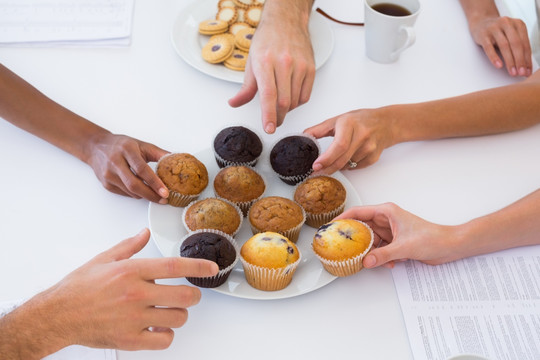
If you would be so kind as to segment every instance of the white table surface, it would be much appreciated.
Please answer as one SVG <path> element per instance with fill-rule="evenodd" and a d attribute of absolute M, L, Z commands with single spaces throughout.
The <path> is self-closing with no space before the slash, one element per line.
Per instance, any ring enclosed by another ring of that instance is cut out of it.
<path fill-rule="evenodd" d="M 167 0 L 137 0 L 135 10 L 132 46 L 112 49 L 34 48 L 0 48 L 0 61 L 56 101 L 112 131 L 143 139 L 171 151 L 197 152 L 209 147 L 215 131 L 232 123 L 248 124 L 260 128 L 260 111 L 258 99 L 239 109 L 230 108 L 226 102 L 239 88 L 239 84 L 225 82 L 200 73 L 182 61 L 171 47 L 170 32 L 176 14 L 193 1 Z M 118 359 L 262 359 L 281 358 L 408 359 L 412 357 L 390 270 L 380 268 L 339 279 L 314 292 L 283 300 L 258 301 L 235 298 L 204 289 L 201 303 L 191 309 L 188 323 L 179 329 L 171 347 L 163 351 L 118 352 Z M 7 123 L 0 120 L 0 152 L 3 156 L 0 171 L 0 301 L 27 297 L 51 285 L 102 250 L 148 226 L 146 201 L 117 196 L 104 190 L 89 167 L 69 155 Z M 394 64 L 382 65 L 369 61 L 364 54 L 363 28 L 331 24 L 335 37 L 334 53 L 318 73 L 310 102 L 289 114 L 275 135 L 263 137 L 268 144 L 284 134 L 298 132 L 325 119 L 356 108 L 434 99 L 515 82 L 505 72 L 495 70 L 471 39 L 458 1 L 422 1 L 422 12 L 417 21 L 417 42 Z M 496 136 L 400 144 L 384 152 L 378 163 L 366 169 L 346 173 L 366 205 L 391 201 L 429 220 L 452 225 L 495 210 L 538 188 L 540 181 L 540 125 L 527 130 Z M 356 21 L 364 18 L 360 0 L 318 0 L 316 5 L 342 20 Z M 157 257 L 161 255 L 151 241 L 138 256 Z"/>

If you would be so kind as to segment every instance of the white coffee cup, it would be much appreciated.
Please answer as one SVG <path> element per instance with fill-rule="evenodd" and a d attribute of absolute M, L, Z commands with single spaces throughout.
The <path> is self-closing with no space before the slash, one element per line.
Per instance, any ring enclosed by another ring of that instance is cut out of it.
<path fill-rule="evenodd" d="M 415 43 L 416 36 L 413 27 L 421 8 L 419 0 L 365 0 L 364 4 L 365 14 L 365 36 L 366 54 L 370 59 L 379 63 L 391 63 L 396 61 L 399 57 L 400 53 Z M 374 9 L 382 6 L 382 4 L 393 6 L 397 6 L 408 11 L 403 16 L 387 15 L 393 12 L 382 13 Z"/>

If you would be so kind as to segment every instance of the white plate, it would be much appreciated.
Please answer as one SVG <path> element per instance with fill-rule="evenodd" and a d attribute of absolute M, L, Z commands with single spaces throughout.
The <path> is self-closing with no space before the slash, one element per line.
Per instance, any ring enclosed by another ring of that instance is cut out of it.
<path fill-rule="evenodd" d="M 198 30 L 198 26 L 200 22 L 207 19 L 214 18 L 217 12 L 217 4 L 218 0 L 195 0 L 192 4 L 183 9 L 174 22 L 172 29 L 171 37 L 173 46 L 180 57 L 190 65 L 204 73 L 223 80 L 239 83 L 243 83 L 244 72 L 231 70 L 220 64 L 211 64 L 203 60 L 201 54 L 202 49 L 208 40 L 209 36 L 199 34 Z M 315 64 L 317 69 L 321 67 L 328 59 L 333 49 L 334 39 L 332 30 L 324 17 L 314 11 L 311 16 L 309 27 L 315 59 Z"/>
<path fill-rule="evenodd" d="M 302 256 L 302 260 L 289 286 L 279 291 L 261 291 L 250 286 L 245 279 L 241 262 L 237 264 L 226 283 L 212 290 L 232 296 L 253 299 L 278 299 L 296 296 L 313 291 L 328 284 L 337 278 L 324 270 L 320 262 L 311 249 L 311 243 L 315 232 L 314 228 L 304 225 L 301 231 L 297 244 Z M 167 205 L 161 205 L 154 203 L 150 203 L 148 212 L 149 224 L 153 239 L 162 255 L 166 257 L 179 256 L 180 239 L 187 233 L 182 222 L 182 213 L 185 208 L 178 208 Z M 264 151 L 256 167 L 266 180 L 267 189 L 264 196 L 275 195 L 293 198 L 294 187 L 284 183 L 273 173 L 267 159 L 268 153 Z M 209 185 L 199 198 L 213 197 L 213 180 L 219 170 L 212 151 L 208 149 L 194 155 L 206 165 L 209 175 Z M 346 208 L 361 205 L 360 198 L 352 185 L 342 173 L 338 172 L 333 175 L 342 182 L 347 192 Z M 241 229 L 235 238 L 240 246 L 253 235 L 245 217 Z"/>

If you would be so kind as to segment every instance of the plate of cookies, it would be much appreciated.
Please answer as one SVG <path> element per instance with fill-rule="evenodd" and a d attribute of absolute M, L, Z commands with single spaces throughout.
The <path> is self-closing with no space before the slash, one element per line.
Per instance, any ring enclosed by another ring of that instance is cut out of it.
<path fill-rule="evenodd" d="M 339 276 L 349 276 L 332 271 L 314 251 L 312 244 L 317 231 L 345 209 L 362 204 L 357 192 L 345 176 L 340 172 L 327 176 L 307 176 L 301 180 L 295 176 L 280 177 L 279 159 L 274 165 L 274 151 L 282 141 L 288 148 L 282 153 L 291 154 L 291 147 L 301 143 L 304 150 L 306 142 L 311 141 L 300 135 L 284 137 L 274 146 L 261 143 L 259 148 L 250 138 L 243 138 L 232 130 L 247 131 L 243 126 L 233 126 L 222 130 L 216 137 L 212 147 L 195 154 L 171 154 L 171 158 L 176 157 L 171 166 L 167 166 L 167 157 L 161 159 L 156 166 L 157 174 L 171 190 L 175 186 L 168 184 L 168 175 L 173 174 L 172 178 L 195 176 L 197 189 L 189 187 L 193 197 L 185 197 L 173 206 L 171 200 L 166 206 L 150 202 L 148 212 L 149 226 L 153 239 L 161 254 L 166 257 L 184 256 L 185 251 L 195 250 L 183 248 L 192 235 L 212 242 L 211 253 L 216 254 L 214 240 L 229 239 L 236 249 L 238 258 L 222 265 L 227 272 L 219 282 L 207 287 L 220 293 L 236 297 L 261 300 L 287 298 L 309 293 L 330 283 Z M 286 281 L 251 278 L 246 269 L 264 267 L 264 256 L 261 255 L 270 244 L 276 245 L 276 251 L 283 251 L 282 257 L 292 261 L 283 264 L 282 269 L 289 277 Z M 239 146 L 231 146 L 231 139 L 241 139 L 250 149 L 239 161 L 231 163 L 230 150 L 236 151 Z M 249 249 L 261 260 L 263 265 L 250 266 Z M 310 209 L 310 203 L 316 206 L 325 205 L 325 209 Z M 200 283 L 188 278 L 189 282 L 201 286 Z M 260 153 L 253 155 L 253 150 L 258 148 Z M 223 259 L 210 259 L 219 263 Z M 197 246 L 196 251 L 201 251 L 202 246 Z M 323 204 L 316 198 L 325 199 Z M 296 153 L 293 158 L 302 158 Z"/>
<path fill-rule="evenodd" d="M 245 66 L 252 37 L 255 32 L 263 10 L 264 0 L 197 0 L 180 12 L 173 24 L 171 35 L 172 44 L 178 55 L 187 63 L 205 74 L 224 80 L 239 83 L 243 83 Z M 311 36 L 316 68 L 320 68 L 328 59 L 333 51 L 334 39 L 332 30 L 326 19 L 317 12 L 313 12 L 310 18 L 309 30 Z"/>

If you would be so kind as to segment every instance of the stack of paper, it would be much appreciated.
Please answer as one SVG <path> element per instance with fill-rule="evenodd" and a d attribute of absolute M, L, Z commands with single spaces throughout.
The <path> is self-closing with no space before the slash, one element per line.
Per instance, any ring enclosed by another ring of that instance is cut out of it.
<path fill-rule="evenodd" d="M 130 45 L 134 0 L 0 0 L 0 46 L 125 46 Z"/>

